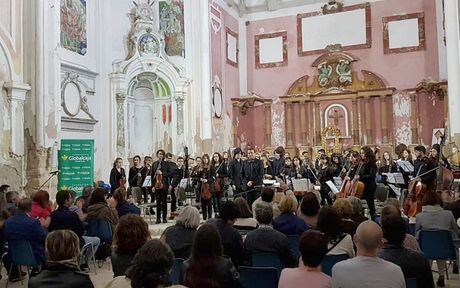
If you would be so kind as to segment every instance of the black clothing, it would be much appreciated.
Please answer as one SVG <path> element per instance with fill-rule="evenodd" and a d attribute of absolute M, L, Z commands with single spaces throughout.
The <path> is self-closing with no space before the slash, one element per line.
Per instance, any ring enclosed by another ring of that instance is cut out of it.
<path fill-rule="evenodd" d="M 245 191 L 255 190 L 246 194 L 246 198 L 250 206 L 259 196 L 261 187 L 259 186 L 263 185 L 263 178 L 264 172 L 263 161 L 256 159 L 251 159 L 253 160 L 248 160 L 243 163 L 243 186 Z M 247 185 L 250 180 L 252 182 L 252 186 Z"/>
<path fill-rule="evenodd" d="M 209 271 L 209 276 L 218 283 L 218 287 L 225 288 L 237 288 L 242 287 L 239 281 L 239 275 L 234 266 L 230 260 L 220 256 L 219 262 L 215 265 L 213 267 L 212 271 Z M 189 269 L 191 260 L 189 259 L 183 262 L 181 271 L 180 284 L 187 285 L 186 278 L 187 270 Z M 199 261 L 196 265 L 200 265 Z"/>
<path fill-rule="evenodd" d="M 332 205 L 332 200 L 329 195 L 330 189 L 328 185 L 325 183 L 328 181 L 333 181 L 334 173 L 334 171 L 333 166 L 329 165 L 328 166 L 322 167 L 319 168 L 317 176 L 321 186 L 320 191 L 320 192 L 322 199 L 322 204 L 325 204 L 327 201 L 327 204 Z"/>
<path fill-rule="evenodd" d="M 158 170 L 162 171 L 163 189 L 155 190 L 156 202 L 157 200 L 156 207 L 156 213 L 157 223 L 161 218 L 166 222 L 167 214 L 167 195 L 173 174 L 174 169 L 172 163 L 164 160 L 162 161 L 155 161 L 152 165 L 151 173 L 152 181 L 152 187 L 155 187 L 156 181 L 156 175 Z"/>
<path fill-rule="evenodd" d="M 280 177 L 282 170 L 285 166 L 285 158 L 283 157 L 278 158 L 280 159 L 274 159 L 271 164 L 272 169 L 273 173 L 272 175 L 275 177 Z"/>
<path fill-rule="evenodd" d="M 166 228 L 163 234 L 165 241 L 170 247 L 174 254 L 176 258 L 188 259 L 191 254 L 191 248 L 193 243 L 193 239 L 196 232 L 196 229 L 191 228 L 187 228 L 182 225 L 177 224 Z"/>
<path fill-rule="evenodd" d="M 44 287 L 55 288 L 94 288 L 93 284 L 88 274 L 78 271 L 77 267 L 71 267 L 70 265 L 56 264 L 49 264 L 44 267 L 41 273 L 35 276 L 30 276 L 28 283 L 28 288 L 40 288 Z"/>
<path fill-rule="evenodd" d="M 79 237 L 80 243 L 80 247 L 83 247 L 85 243 L 84 239 L 82 237 L 84 233 L 84 228 L 78 216 L 75 212 L 69 210 L 69 208 L 65 206 L 59 206 L 58 210 L 53 211 L 50 216 L 51 220 L 50 224 L 48 228 L 49 232 L 56 230 L 60 230 L 65 229 L 73 231 Z"/>
<path fill-rule="evenodd" d="M 230 257 L 233 263 L 237 268 L 245 264 L 245 254 L 244 254 L 242 237 L 234 227 L 220 219 L 210 219 L 206 222 L 215 226 L 219 232 L 222 241 L 224 256 Z"/>
<path fill-rule="evenodd" d="M 113 194 L 116 189 L 120 187 L 120 182 L 122 181 L 126 181 L 126 176 L 125 171 L 122 167 L 119 172 L 115 167 L 111 169 L 110 177 L 111 193 Z"/>
<path fill-rule="evenodd" d="M 145 167 L 138 168 L 133 166 L 133 167 L 130 168 L 128 176 L 128 183 L 130 187 L 141 187 L 143 183 L 142 184 L 143 179 L 142 175 L 142 171 L 145 170 Z"/>
<path fill-rule="evenodd" d="M 369 211 L 372 219 L 374 218 L 376 213 L 374 199 L 375 195 L 375 191 L 377 187 L 375 179 L 377 172 L 377 166 L 375 162 L 369 162 L 364 162 L 359 172 L 360 180 L 365 186 L 364 187 L 363 197 L 366 201 L 369 208 Z"/>
<path fill-rule="evenodd" d="M 114 274 L 114 277 L 123 276 L 121 275 L 126 275 L 126 271 L 132 266 L 132 260 L 134 259 L 135 253 L 133 254 L 124 254 L 113 252 L 112 252 L 111 256 L 112 270 Z"/>
<path fill-rule="evenodd" d="M 238 160 L 235 159 L 230 162 L 228 170 L 228 174 L 232 185 L 235 185 L 236 189 L 236 191 L 234 191 L 234 194 L 238 193 L 242 191 L 243 191 L 243 163 L 242 159 Z"/>
<path fill-rule="evenodd" d="M 152 179 L 151 179 L 149 187 L 142 187 L 143 197 L 143 203 L 147 203 L 148 197 L 146 196 L 150 195 L 152 203 L 154 200 L 154 195 L 152 191 Z M 145 166 L 145 169 L 141 171 L 142 179 L 142 184 L 140 185 L 143 185 L 145 180 L 147 176 L 151 176 L 152 172 L 152 167 Z"/>
<path fill-rule="evenodd" d="M 428 190 L 430 190 L 430 188 L 435 188 L 435 183 L 437 175 L 436 171 L 437 163 L 430 158 L 426 157 L 423 157 L 425 158 L 415 160 L 414 163 L 414 172 L 413 176 L 416 177 L 420 175 L 423 175 L 420 179 L 422 183 L 428 186 Z M 429 173 L 426 172 L 433 170 Z M 424 175 L 423 176 L 424 173 L 428 173 Z"/>

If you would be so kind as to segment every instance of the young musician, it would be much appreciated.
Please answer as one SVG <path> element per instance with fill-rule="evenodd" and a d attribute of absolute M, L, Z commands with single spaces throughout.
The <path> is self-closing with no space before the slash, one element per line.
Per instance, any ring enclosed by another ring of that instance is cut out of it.
<path fill-rule="evenodd" d="M 137 155 L 133 157 L 133 163 L 134 165 L 130 168 L 129 173 L 128 179 L 128 183 L 131 188 L 134 187 L 141 187 L 142 183 L 142 170 L 144 170 L 144 167 L 141 162 L 141 156 Z"/>
<path fill-rule="evenodd" d="M 332 200 L 330 196 L 329 195 L 330 189 L 326 182 L 328 181 L 332 181 L 334 176 L 333 177 L 334 169 L 333 167 L 330 163 L 330 161 L 327 155 L 323 154 L 322 154 L 319 159 L 318 169 L 317 176 L 321 186 L 320 191 L 321 196 L 322 200 L 322 204 L 326 204 L 332 205 Z"/>
<path fill-rule="evenodd" d="M 175 188 L 172 184 L 177 168 L 177 164 L 172 160 L 173 155 L 170 153 L 166 153 L 165 156 L 165 160 L 168 164 L 170 173 L 171 174 L 170 183 L 170 188 L 169 186 L 168 192 L 171 196 L 170 216 L 169 219 L 172 220 L 174 219 L 173 213 L 176 212 L 177 208 L 177 196 L 175 192 Z"/>
<path fill-rule="evenodd" d="M 202 157 L 198 156 L 197 156 L 195 160 L 195 161 L 194 165 L 191 165 L 191 170 L 190 174 L 192 179 L 192 183 L 195 191 L 195 201 L 200 204 L 201 198 L 200 193 L 201 185 L 200 178 L 202 171 Z"/>
<path fill-rule="evenodd" d="M 110 176 L 111 194 L 113 194 L 117 188 L 121 187 L 119 186 L 124 186 L 126 182 L 126 176 L 124 168 L 122 168 L 123 164 L 123 162 L 122 158 L 117 157 L 119 158 L 116 158 L 113 164 L 113 168 L 111 169 Z"/>
<path fill-rule="evenodd" d="M 202 207 L 203 219 L 205 220 L 212 217 L 212 188 L 214 181 L 214 176 L 215 174 L 213 166 L 212 166 L 208 155 L 205 153 L 202 157 L 201 172 L 199 176 L 200 178 L 201 207 Z"/>
<path fill-rule="evenodd" d="M 363 163 L 360 170 L 358 175 L 355 175 L 355 179 L 360 181 L 364 183 L 364 189 L 363 196 L 366 201 L 368 205 L 370 214 L 372 219 L 374 219 L 376 210 L 375 209 L 374 197 L 377 186 L 375 181 L 377 170 L 375 154 L 369 146 L 365 146 L 361 148 L 361 156 Z"/>
<path fill-rule="evenodd" d="M 321 158 L 322 155 L 325 155 L 325 150 L 323 149 L 319 149 L 317 153 L 317 157 L 315 161 L 315 166 L 316 170 L 319 170 L 320 166 Z"/>
<path fill-rule="evenodd" d="M 157 203 L 156 202 L 157 217 L 156 224 L 161 223 L 161 218 L 163 223 L 167 223 L 167 196 L 168 190 L 173 189 L 170 186 L 170 182 L 171 172 L 169 162 L 165 161 L 165 153 L 163 149 L 159 149 L 156 154 L 158 160 L 153 163 L 152 168 L 151 174 L 152 180 L 152 185 L 153 185 Z"/>
<path fill-rule="evenodd" d="M 339 154 L 336 154 L 334 153 L 331 158 L 332 158 L 332 164 L 334 171 L 334 177 L 338 177 L 341 173 L 342 169 L 343 169 L 342 160 Z"/>
<path fill-rule="evenodd" d="M 263 164 L 264 170 L 264 179 L 273 179 L 273 172 L 270 161 L 269 160 L 266 154 L 264 154 L 261 156 L 261 160 Z"/>
<path fill-rule="evenodd" d="M 302 163 L 301 159 L 297 156 L 296 155 L 293 159 L 293 169 L 294 173 L 293 174 L 295 179 L 308 178 L 308 171 L 306 167 L 307 166 L 302 165 Z"/>
<path fill-rule="evenodd" d="M 220 153 L 215 152 L 213 155 L 211 163 L 215 174 L 214 176 L 215 178 L 213 196 L 212 200 L 214 212 L 215 216 L 219 213 L 221 206 L 221 201 L 225 185 L 228 178 L 228 174 L 227 167 Z"/>
<path fill-rule="evenodd" d="M 177 191 L 177 188 L 180 183 L 182 179 L 187 178 L 189 177 L 189 173 L 188 168 L 186 171 L 185 159 L 182 157 L 178 157 L 177 160 L 177 164 L 175 168 L 174 174 L 171 185 L 172 185 L 173 189 L 173 191 Z M 182 207 L 182 202 L 179 198 L 178 205 Z"/>
<path fill-rule="evenodd" d="M 233 158 L 234 159 L 230 162 L 228 171 L 230 180 L 231 182 L 234 195 L 243 191 L 243 177 L 242 172 L 243 166 L 243 162 L 241 158 L 242 156 L 242 152 L 240 148 L 236 148 L 233 153 L 234 154 Z"/>
<path fill-rule="evenodd" d="M 263 177 L 264 173 L 263 164 L 261 160 L 255 159 L 255 151 L 252 149 L 248 149 L 248 160 L 243 163 L 243 186 L 245 189 L 245 191 L 254 190 L 254 191 L 247 194 L 248 204 L 251 205 L 259 196 L 260 190 L 257 186 L 263 185 Z"/>
<path fill-rule="evenodd" d="M 274 152 L 274 159 L 271 164 L 271 165 L 273 172 L 273 176 L 276 177 L 280 177 L 280 174 L 282 170 L 285 165 L 285 149 L 281 146 L 280 146 L 276 148 Z"/>
<path fill-rule="evenodd" d="M 444 155 L 441 155 L 440 150 L 441 148 L 439 144 L 434 144 L 431 149 L 430 152 L 430 157 L 438 164 L 440 164 L 450 170 L 451 169 L 450 164 L 447 159 Z"/>
<path fill-rule="evenodd" d="M 145 156 L 144 159 L 144 165 L 145 169 L 141 171 L 142 179 L 142 184 L 140 185 L 143 185 L 147 176 L 151 176 L 152 172 L 152 170 L 153 158 L 149 156 Z M 152 189 L 152 179 L 151 177 L 150 182 L 151 183 L 145 183 L 149 186 L 143 187 L 142 188 L 143 196 L 144 200 L 143 201 L 144 203 L 148 203 L 148 195 L 150 195 L 151 201 L 150 199 L 151 204 L 154 200 L 154 195 Z"/>
<path fill-rule="evenodd" d="M 435 184 L 437 174 L 435 169 L 437 166 L 436 162 L 426 156 L 426 149 L 423 145 L 419 145 L 414 148 L 416 159 L 414 162 L 414 171 L 413 176 L 420 179 L 423 184 L 427 185 L 427 190 L 429 191 L 436 188 L 436 182 Z"/>
<path fill-rule="evenodd" d="M 287 183 L 291 178 L 295 177 L 295 171 L 293 167 L 291 158 L 285 158 L 285 164 L 283 168 L 280 173 L 280 175 L 284 182 Z"/>

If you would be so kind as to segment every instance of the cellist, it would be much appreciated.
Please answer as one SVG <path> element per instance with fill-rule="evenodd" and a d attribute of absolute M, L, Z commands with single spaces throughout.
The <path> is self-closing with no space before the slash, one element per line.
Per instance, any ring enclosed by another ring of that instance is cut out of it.
<path fill-rule="evenodd" d="M 355 175 L 355 179 L 360 181 L 364 184 L 364 188 L 363 197 L 366 201 L 369 208 L 369 212 L 372 219 L 374 219 L 376 210 L 375 209 L 374 197 L 377 186 L 375 180 L 377 172 L 376 158 L 375 154 L 369 146 L 363 146 L 361 149 L 361 156 L 363 163 L 360 170 L 358 175 Z"/>
<path fill-rule="evenodd" d="M 437 163 L 427 156 L 427 152 L 425 147 L 421 145 L 414 147 L 416 159 L 414 162 L 414 173 L 412 177 L 419 178 L 421 183 L 426 185 L 428 190 L 435 189 L 436 185 L 436 175 L 437 177 L 436 171 Z M 423 175 L 420 178 L 419 175 Z M 431 170 L 428 174 L 427 172 Z"/>

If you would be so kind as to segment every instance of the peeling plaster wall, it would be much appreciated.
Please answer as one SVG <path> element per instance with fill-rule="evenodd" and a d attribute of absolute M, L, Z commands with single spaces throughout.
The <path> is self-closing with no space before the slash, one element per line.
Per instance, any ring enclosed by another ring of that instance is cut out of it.
<path fill-rule="evenodd" d="M 394 128 L 394 137 L 396 143 L 402 143 L 408 145 L 412 143 L 412 138 L 410 125 L 411 105 L 411 101 L 408 92 L 404 91 L 397 91 L 393 97 L 393 117 L 394 123 L 399 123 Z"/>

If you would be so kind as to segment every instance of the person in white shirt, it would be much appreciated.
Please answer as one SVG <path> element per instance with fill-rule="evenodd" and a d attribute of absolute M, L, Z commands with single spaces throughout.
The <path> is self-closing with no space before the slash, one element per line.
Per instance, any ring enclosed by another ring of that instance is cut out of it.
<path fill-rule="evenodd" d="M 378 253 L 383 242 L 383 233 L 379 225 L 372 221 L 365 221 L 358 226 L 356 233 L 354 237 L 354 242 L 357 248 L 357 257 L 337 263 L 332 269 L 332 288 L 352 288 L 356 287 L 365 288 L 406 288 L 405 281 L 401 268 L 397 265 L 379 258 Z"/>

